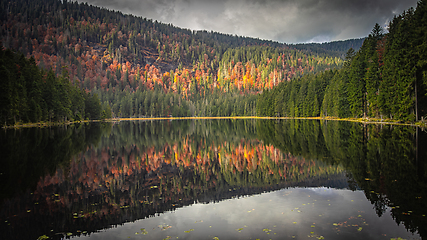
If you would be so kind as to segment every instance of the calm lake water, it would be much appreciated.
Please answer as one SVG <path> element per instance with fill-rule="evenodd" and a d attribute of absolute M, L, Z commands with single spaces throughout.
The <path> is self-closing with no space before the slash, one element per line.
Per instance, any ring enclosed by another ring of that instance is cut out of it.
<path fill-rule="evenodd" d="M 93 239 L 390 239 L 394 238 L 413 239 L 427 238 L 427 132 L 412 127 L 367 125 L 346 122 L 299 120 L 175 120 L 171 121 L 124 121 L 117 123 L 95 123 L 53 128 L 4 130 L 0 134 L 0 182 L 0 239 L 61 239 L 70 238 Z"/>

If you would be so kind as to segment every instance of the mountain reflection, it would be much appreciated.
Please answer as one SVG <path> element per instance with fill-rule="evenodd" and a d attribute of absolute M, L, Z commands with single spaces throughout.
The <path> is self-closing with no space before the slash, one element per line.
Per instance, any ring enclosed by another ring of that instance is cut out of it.
<path fill-rule="evenodd" d="M 1 231 L 9 239 L 35 239 L 43 235 L 58 239 L 68 235 L 88 234 L 105 228 L 148 217 L 198 202 L 205 203 L 297 186 L 304 187 L 362 188 L 380 215 L 385 207 L 400 204 L 392 213 L 397 222 L 404 222 L 411 231 L 419 231 L 418 224 L 425 223 L 424 219 L 404 218 L 410 207 L 415 215 L 425 213 L 423 208 L 425 190 L 411 193 L 409 189 L 404 197 L 398 192 L 406 181 L 414 182 L 411 191 L 419 190 L 419 177 L 425 176 L 418 166 L 425 165 L 411 162 L 402 162 L 401 157 L 419 155 L 412 139 L 415 135 L 410 128 L 381 129 L 350 123 L 330 123 L 323 125 L 316 121 L 285 121 L 281 122 L 246 120 L 195 121 L 125 122 L 82 125 L 55 129 L 25 129 L 1 135 L 7 143 L 2 149 L 6 156 L 3 166 L 8 166 L 6 177 L 10 184 L 3 190 L 0 220 L 2 220 Z M 400 164 L 399 172 L 392 172 L 393 166 L 387 164 Z M 408 174 L 413 177 L 408 180 L 406 175 L 400 177 L 391 174 Z M 410 197 L 414 205 L 404 204 Z M 29 169 L 28 162 L 39 167 Z M 412 171 L 418 171 L 421 175 L 414 175 Z M 19 149 L 19 146 L 34 146 Z M 22 169 L 26 174 L 19 174 Z M 397 152 L 390 149 L 397 148 Z"/>

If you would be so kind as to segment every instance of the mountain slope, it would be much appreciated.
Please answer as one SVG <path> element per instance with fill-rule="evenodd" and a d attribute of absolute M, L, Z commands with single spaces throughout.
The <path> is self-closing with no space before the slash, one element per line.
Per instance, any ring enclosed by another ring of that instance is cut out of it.
<path fill-rule="evenodd" d="M 212 105 L 212 101 L 218 101 L 221 95 L 225 94 L 234 99 L 241 94 L 257 93 L 310 72 L 314 73 L 328 69 L 339 68 L 344 61 L 328 50 L 323 52 L 301 51 L 292 46 L 275 42 L 257 39 L 204 31 L 192 31 L 145 19 L 75 2 L 52 0 L 42 1 L 16 0 L 12 1 L 0 0 L 1 40 L 4 47 L 17 50 L 28 56 L 33 56 L 40 67 L 47 69 L 52 68 L 57 74 L 61 72 L 62 66 L 66 66 L 72 83 L 88 91 L 95 91 L 101 97 L 101 101 L 111 106 L 116 116 L 149 116 L 171 115 L 173 109 L 163 104 L 153 108 L 152 104 L 144 105 L 145 98 L 141 100 L 133 98 L 132 108 L 128 111 L 122 111 L 121 106 L 126 105 L 122 101 L 127 94 L 134 95 L 137 91 L 141 92 L 158 89 L 155 99 L 158 103 L 159 96 L 165 102 L 166 95 L 174 96 L 171 105 L 175 106 L 175 99 L 179 108 L 183 108 L 180 98 L 187 103 L 188 109 L 182 111 L 182 115 L 205 115 L 207 107 Z M 217 115 L 217 111 L 209 111 L 211 115 Z M 203 110 L 202 99 L 206 99 Z M 141 103 L 136 105 L 135 100 Z"/>

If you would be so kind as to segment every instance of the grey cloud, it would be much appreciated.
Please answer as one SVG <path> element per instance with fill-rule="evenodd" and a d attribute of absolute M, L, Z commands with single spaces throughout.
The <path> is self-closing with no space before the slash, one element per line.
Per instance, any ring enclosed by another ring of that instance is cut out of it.
<path fill-rule="evenodd" d="M 410 7 L 416 7 L 417 0 L 327 0 L 221 0 L 217 1 L 207 0 L 81 0 L 97 6 L 104 7 L 160 21 L 166 23 L 172 23 L 173 25 L 194 30 L 211 30 L 230 34 L 234 34 L 291 43 L 301 42 L 342 40 L 350 38 L 357 38 L 367 36 L 375 24 L 378 23 L 384 26 L 395 14 L 399 14 Z"/>

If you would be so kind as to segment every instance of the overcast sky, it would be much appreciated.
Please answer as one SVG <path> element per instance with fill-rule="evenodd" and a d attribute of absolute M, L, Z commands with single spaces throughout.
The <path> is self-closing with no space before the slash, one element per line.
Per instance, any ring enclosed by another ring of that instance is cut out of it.
<path fill-rule="evenodd" d="M 159 21 L 163 23 L 171 23 L 176 26 L 193 30 L 205 30 L 271 40 L 287 43 L 314 42 L 320 42 L 342 40 L 364 37 L 368 35 L 376 23 L 385 26 L 396 15 L 411 7 L 416 7 L 417 0 L 77 0 L 81 2 L 86 2 L 90 4 Z"/>

